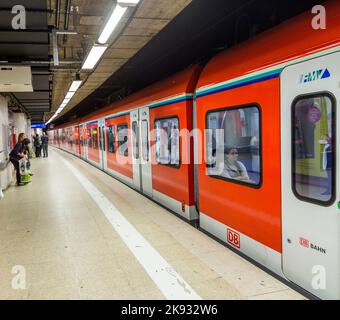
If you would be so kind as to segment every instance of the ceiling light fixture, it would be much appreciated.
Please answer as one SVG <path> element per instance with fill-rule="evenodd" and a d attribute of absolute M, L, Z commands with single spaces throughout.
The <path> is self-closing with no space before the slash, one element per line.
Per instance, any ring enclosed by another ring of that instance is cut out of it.
<path fill-rule="evenodd" d="M 122 6 L 135 6 L 141 1 L 139 0 L 117 0 L 117 4 L 118 4 Z"/>
<path fill-rule="evenodd" d="M 73 95 L 74 97 L 75 92 L 68 92 L 65 97 L 67 99 L 72 99 Z"/>
<path fill-rule="evenodd" d="M 82 81 L 80 80 L 74 80 L 71 85 L 69 91 L 70 92 L 76 92 L 82 83 Z"/>
<path fill-rule="evenodd" d="M 113 10 L 111 15 L 104 28 L 98 40 L 99 43 L 103 44 L 107 43 L 108 40 L 121 19 L 128 8 L 127 7 L 123 7 L 117 4 Z"/>
<path fill-rule="evenodd" d="M 93 69 L 101 58 L 107 48 L 107 46 L 100 46 L 97 45 L 93 46 L 88 55 L 82 67 L 82 69 Z"/>

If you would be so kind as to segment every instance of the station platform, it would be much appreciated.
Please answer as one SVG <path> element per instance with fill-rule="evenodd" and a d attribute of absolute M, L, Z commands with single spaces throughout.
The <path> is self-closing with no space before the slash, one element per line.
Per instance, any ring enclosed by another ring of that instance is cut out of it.
<path fill-rule="evenodd" d="M 65 152 L 50 147 L 50 158 L 32 159 L 32 166 L 34 175 L 30 184 L 23 187 L 10 187 L 5 193 L 5 197 L 0 203 L 0 299 L 118 299 L 122 300 L 149 299 L 306 299 L 283 283 L 152 201 L 87 163 Z M 13 278 L 24 269 L 24 288 L 13 288 Z"/>

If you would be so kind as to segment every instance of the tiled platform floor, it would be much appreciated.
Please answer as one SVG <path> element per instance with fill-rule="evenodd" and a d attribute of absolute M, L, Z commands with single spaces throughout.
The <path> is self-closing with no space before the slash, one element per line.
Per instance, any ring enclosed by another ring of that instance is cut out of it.
<path fill-rule="evenodd" d="M 0 299 L 165 299 L 155 282 L 151 279 L 105 217 L 101 210 L 62 161 L 60 157 L 64 157 L 75 167 L 85 173 L 88 179 L 115 205 L 128 220 L 203 299 L 305 299 L 301 295 L 199 231 L 156 204 L 97 169 L 77 158 L 59 150 L 51 149 L 49 158 L 33 159 L 32 164 L 35 173 L 32 183 L 24 187 L 11 187 L 5 193 L 5 197 L 0 203 Z M 12 289 L 12 282 L 18 278 L 12 272 L 13 266 L 23 266 L 26 273 L 26 289 Z"/>

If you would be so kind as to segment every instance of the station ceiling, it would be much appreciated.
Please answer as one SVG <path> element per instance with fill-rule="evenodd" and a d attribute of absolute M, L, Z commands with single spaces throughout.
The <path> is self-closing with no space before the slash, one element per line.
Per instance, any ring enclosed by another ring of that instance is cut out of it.
<path fill-rule="evenodd" d="M 13 108 L 24 109 L 31 117 L 33 123 L 46 121 L 60 105 L 71 83 L 79 72 L 83 85 L 54 123 L 60 123 L 74 119 L 122 98 L 194 63 L 203 63 L 220 51 L 232 46 L 276 25 L 324 1 L 314 0 L 189 0 L 144 0 L 121 21 L 121 25 L 110 40 L 110 46 L 96 69 L 91 72 L 84 72 L 80 70 L 89 48 L 96 41 L 115 0 L 28 0 L 22 1 L 26 9 L 27 19 L 27 30 L 14 31 L 11 27 L 12 7 L 21 1 L 15 0 L 1 0 L 0 9 L 0 65 L 13 64 L 32 66 L 34 93 L 12 93 Z M 57 42 L 54 41 L 53 31 L 72 33 L 57 35 Z M 54 53 L 57 47 L 59 64 L 55 64 Z"/>
<path fill-rule="evenodd" d="M 30 65 L 32 70 L 32 80 L 34 92 L 14 93 L 11 96 L 13 104 L 12 107 L 15 110 L 24 110 L 32 117 L 32 122 L 41 121 L 44 113 L 51 111 L 52 95 L 52 81 L 50 72 L 49 53 L 49 31 L 47 17 L 47 4 L 46 0 L 27 0 L 23 3 L 26 10 L 26 30 L 16 30 L 12 28 L 12 20 L 15 16 L 12 12 L 12 8 L 20 2 L 16 0 L 1 0 L 0 7 L 0 66 L 13 65 Z"/>

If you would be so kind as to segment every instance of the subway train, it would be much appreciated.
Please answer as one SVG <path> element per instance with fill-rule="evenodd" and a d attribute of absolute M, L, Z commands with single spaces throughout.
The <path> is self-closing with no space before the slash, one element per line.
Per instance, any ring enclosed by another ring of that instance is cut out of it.
<path fill-rule="evenodd" d="M 314 29 L 312 24 L 313 14 L 308 12 L 282 23 L 276 27 L 213 57 L 205 66 L 195 65 L 132 95 L 80 119 L 48 130 L 51 144 L 85 160 L 169 209 L 187 221 L 196 221 L 201 229 L 306 293 L 321 299 L 340 299 L 340 197 L 336 195 L 340 186 L 340 162 L 337 151 L 340 86 L 340 1 L 327 1 L 326 5 L 326 29 Z"/>

